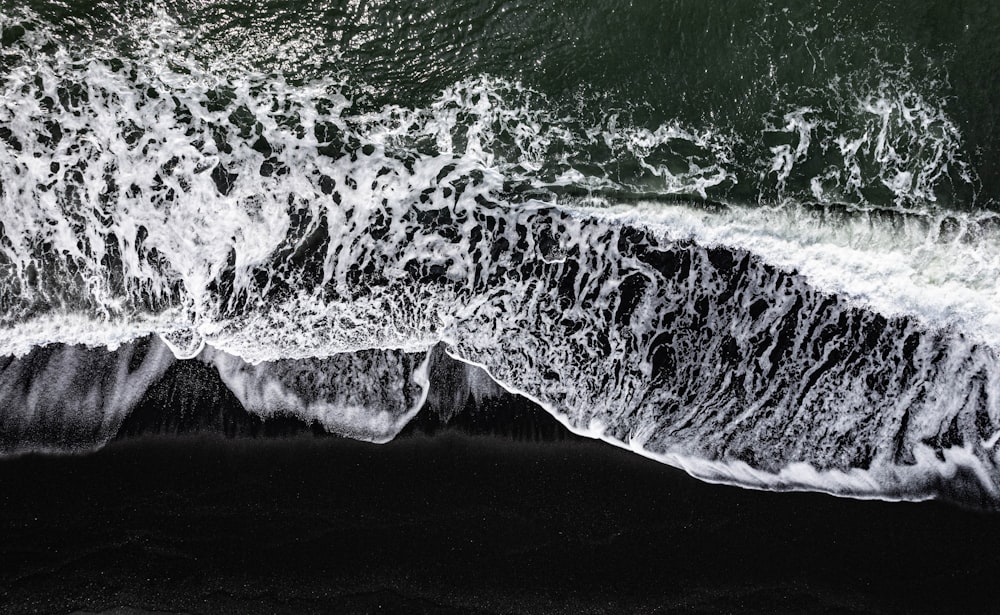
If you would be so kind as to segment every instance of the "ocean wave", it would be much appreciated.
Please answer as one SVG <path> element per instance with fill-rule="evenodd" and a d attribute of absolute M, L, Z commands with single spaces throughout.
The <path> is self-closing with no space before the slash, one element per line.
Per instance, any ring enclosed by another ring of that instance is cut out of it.
<path fill-rule="evenodd" d="M 986 494 L 998 488 L 998 227 L 993 213 L 949 200 L 976 183 L 961 154 L 961 137 L 942 100 L 899 73 L 822 113 L 801 104 L 779 105 L 756 136 L 678 120 L 644 124 L 627 108 L 581 113 L 516 81 L 486 76 L 454 82 L 425 106 L 362 107 L 353 98 L 365 89 L 344 75 L 299 84 L 239 67 L 224 72 L 189 54 L 184 28 L 159 11 L 141 25 L 154 35 L 130 51 L 60 38 L 26 12 L 2 18 L 5 33 L 20 28 L 4 52 L 0 77 L 0 354 L 18 356 L 4 361 L 8 451 L 103 442 L 171 357 L 211 361 L 240 401 L 254 413 L 287 412 L 350 436 L 382 442 L 395 436 L 426 399 L 427 352 L 441 343 L 455 358 L 484 368 L 499 384 L 535 400 L 573 429 L 689 469 L 701 477 L 769 488 L 811 488 L 852 495 L 922 497 L 942 491 L 941 478 L 968 468 Z M 137 341 L 153 334 L 148 369 L 130 370 Z M 58 363 L 68 374 L 51 399 L 37 391 Z M 87 379 L 96 369 L 119 375 L 98 385 Z M 749 182 L 756 200 L 729 198 Z M 73 394 L 86 404 L 61 408 L 56 400 Z"/>

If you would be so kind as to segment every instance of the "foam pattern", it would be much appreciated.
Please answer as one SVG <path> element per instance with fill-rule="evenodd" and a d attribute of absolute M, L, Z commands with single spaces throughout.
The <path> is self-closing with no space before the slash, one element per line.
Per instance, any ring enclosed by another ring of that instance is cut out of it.
<path fill-rule="evenodd" d="M 14 454 L 30 452 L 83 452 L 102 446 L 116 434 L 123 420 L 141 399 L 146 390 L 160 378 L 174 360 L 173 354 L 162 344 L 154 339 L 124 345 L 114 352 L 77 346 L 50 346 L 37 348 L 24 357 L 0 357 L 0 454 Z"/>
<path fill-rule="evenodd" d="M 735 155 L 749 136 L 673 120 L 646 126 L 621 109 L 583 118 L 519 83 L 483 76 L 454 83 L 424 106 L 364 108 L 353 101 L 363 87 L 338 78 L 296 85 L 234 65 L 230 72 L 210 68 L 186 51 L 191 32 L 154 10 L 130 25 L 145 34 L 126 57 L 114 45 L 63 40 L 25 11 L 0 17 L 10 43 L 0 58 L 0 348 L 4 358 L 3 418 L 9 451 L 99 445 L 171 358 L 209 360 L 248 410 L 290 413 L 346 435 L 379 442 L 392 438 L 427 398 L 427 353 L 439 343 L 454 357 L 487 371 L 500 385 L 535 400 L 573 429 L 679 466 L 704 478 L 774 489 L 807 488 L 857 496 L 923 498 L 961 488 L 960 499 L 995 498 L 998 490 L 1000 298 L 997 218 L 987 211 L 947 209 L 948 186 L 972 181 L 959 153 L 961 139 L 939 101 L 894 82 L 843 105 L 843 123 L 816 123 L 808 107 L 795 105 L 768 126 L 769 154 L 751 164 Z M 756 178 L 762 182 L 759 203 L 724 203 L 728 189 Z M 128 368 L 138 338 L 157 336 L 138 371 Z M 834 153 L 840 162 L 809 179 L 810 157 Z M 881 185 L 888 198 L 869 197 Z"/>
<path fill-rule="evenodd" d="M 397 435 L 422 406 L 428 392 L 427 354 L 372 350 L 334 355 L 320 359 L 304 359 L 248 364 L 238 358 L 221 352 L 209 350 L 200 358 L 218 368 L 223 381 L 247 410 L 265 418 L 276 416 L 292 416 L 308 423 L 319 423 L 326 431 L 355 439 L 376 442 L 387 442 Z"/>

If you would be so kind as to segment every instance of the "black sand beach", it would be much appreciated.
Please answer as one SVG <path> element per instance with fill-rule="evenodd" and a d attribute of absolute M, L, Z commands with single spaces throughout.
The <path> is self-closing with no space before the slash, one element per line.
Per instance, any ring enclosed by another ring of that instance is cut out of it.
<path fill-rule="evenodd" d="M 331 438 L 227 439 L 218 435 L 148 436 L 117 442 L 92 455 L 8 459 L 0 463 L 0 599 L 4 613 L 122 612 L 112 609 L 203 613 L 997 613 L 995 577 L 1000 565 L 998 517 L 938 503 L 860 502 L 813 494 L 775 494 L 702 484 L 678 471 L 600 443 L 572 438 L 555 441 L 523 441 L 444 430 L 431 437 L 419 433 L 382 446 Z"/>

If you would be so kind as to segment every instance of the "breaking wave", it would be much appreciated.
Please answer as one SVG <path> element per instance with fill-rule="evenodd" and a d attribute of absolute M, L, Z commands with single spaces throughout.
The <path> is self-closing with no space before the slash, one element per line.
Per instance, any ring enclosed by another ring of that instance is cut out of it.
<path fill-rule="evenodd" d="M 301 84 L 238 67 L 222 73 L 188 53 L 184 28 L 156 11 L 135 26 L 153 34 L 125 56 L 113 41 L 86 47 L 48 32 L 30 12 L 4 16 L 0 114 L 0 336 L 3 451 L 78 450 L 106 443 L 144 392 L 175 359 L 212 363 L 240 402 L 251 412 L 291 414 L 351 437 L 383 442 L 396 435 L 427 399 L 431 349 L 483 370 L 502 386 L 533 399 L 575 431 L 610 441 L 709 479 L 773 489 L 815 489 L 858 497 L 996 499 L 1000 493 L 1000 362 L 1000 216 L 961 199 L 977 183 L 961 152 L 961 135 L 933 88 L 897 71 L 871 87 L 835 82 L 825 110 L 794 103 L 771 114 L 755 136 L 676 120 L 647 125 L 630 108 L 584 112 L 508 79 L 486 76 L 453 83 L 425 106 L 368 108 L 356 102 L 365 90 L 343 75 Z"/>

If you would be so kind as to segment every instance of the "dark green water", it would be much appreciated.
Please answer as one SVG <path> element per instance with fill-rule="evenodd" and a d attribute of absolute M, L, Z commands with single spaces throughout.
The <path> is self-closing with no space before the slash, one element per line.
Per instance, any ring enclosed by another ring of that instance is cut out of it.
<path fill-rule="evenodd" d="M 749 201 L 816 197 L 810 183 L 836 168 L 838 177 L 825 179 L 821 198 L 922 209 L 928 199 L 960 209 L 992 206 L 1000 189 L 1000 146 L 996 124 L 1000 88 L 995 87 L 1000 68 L 1000 6 L 984 0 L 848 2 L 688 2 L 259 2 L 49 2 L 5 3 L 4 12 L 15 15 L 26 4 L 49 26 L 86 47 L 90 40 L 111 39 L 118 52 L 128 57 L 144 31 L 134 25 L 154 13 L 176 21 L 186 50 L 207 63 L 224 56 L 227 64 L 282 77 L 294 84 L 346 76 L 346 92 L 358 109 L 378 109 L 387 104 L 422 108 L 452 84 L 488 76 L 521 84 L 547 97 L 543 106 L 559 117 L 573 116 L 582 126 L 604 126 L 613 114 L 620 123 L 653 130 L 671 121 L 730 140 L 732 177 L 709 189 L 710 198 Z M 771 169 L 772 147 L 803 144 L 801 130 L 790 128 L 786 114 L 802 111 L 811 125 L 809 145 L 784 178 Z M 645 174 L 639 165 L 625 161 L 591 170 L 626 183 Z M 900 160 L 892 161 L 876 149 L 882 116 L 864 107 L 887 103 L 888 141 Z M 652 154 L 673 170 L 691 161 L 691 146 Z M 605 162 L 598 148 L 583 143 L 570 157 L 587 176 L 586 162 Z M 861 155 L 846 164 L 835 140 L 865 139 Z M 901 170 L 918 176 L 905 187 L 884 185 Z M 846 165 L 857 163 L 861 182 L 848 188 Z M 915 108 L 916 118 L 904 119 Z"/>

